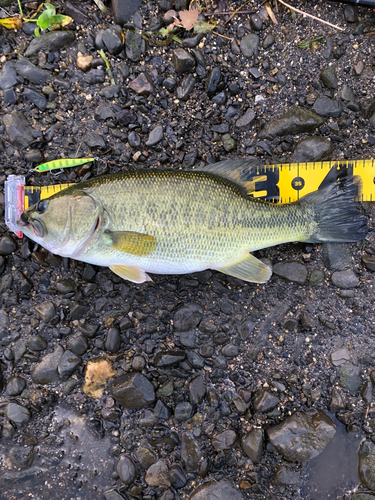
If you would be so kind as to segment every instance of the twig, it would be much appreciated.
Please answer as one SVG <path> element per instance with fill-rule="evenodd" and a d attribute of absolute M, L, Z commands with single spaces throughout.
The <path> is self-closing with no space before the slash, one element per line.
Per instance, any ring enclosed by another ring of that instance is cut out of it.
<path fill-rule="evenodd" d="M 228 40 L 233 41 L 233 38 L 228 37 L 216 32 L 217 31 L 212 30 L 214 31 L 211 32 L 223 38 Z"/>
<path fill-rule="evenodd" d="M 282 0 L 279 0 L 279 2 L 288 8 L 296 12 L 309 17 L 315 20 L 319 21 L 332 27 L 341 31 L 345 31 L 346 30 L 338 26 L 328 22 L 322 19 L 307 13 L 292 6 L 288 4 Z"/>
<path fill-rule="evenodd" d="M 225 26 L 243 7 L 248 4 L 251 0 L 246 0 L 246 2 L 239 7 L 239 8 L 234 11 L 224 23 Z"/>
<path fill-rule="evenodd" d="M 224 15 L 229 15 L 233 13 L 231 10 L 230 12 L 204 13 L 205 16 L 208 17 Z M 256 10 L 243 10 L 245 11 L 240 11 L 236 13 L 238 14 L 253 14 L 257 12 Z"/>

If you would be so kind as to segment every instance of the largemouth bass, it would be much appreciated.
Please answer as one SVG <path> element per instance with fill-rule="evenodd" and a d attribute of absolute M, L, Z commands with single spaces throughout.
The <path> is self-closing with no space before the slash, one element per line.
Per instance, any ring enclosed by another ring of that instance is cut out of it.
<path fill-rule="evenodd" d="M 353 200 L 357 188 L 350 181 L 344 180 L 307 195 L 296 203 L 281 205 L 258 201 L 248 194 L 254 188 L 249 176 L 255 165 L 253 161 L 227 160 L 195 171 L 145 170 L 128 171 L 91 179 L 69 187 L 38 203 L 21 214 L 18 225 L 27 236 L 55 254 L 100 266 L 107 266 L 116 274 L 135 283 L 141 283 L 151 279 L 147 273 L 166 274 L 181 274 L 213 269 L 246 281 L 262 283 L 267 281 L 272 273 L 269 267 L 248 252 L 288 242 L 357 241 L 364 238 L 367 232 L 366 218 L 357 211 L 357 205 Z"/>

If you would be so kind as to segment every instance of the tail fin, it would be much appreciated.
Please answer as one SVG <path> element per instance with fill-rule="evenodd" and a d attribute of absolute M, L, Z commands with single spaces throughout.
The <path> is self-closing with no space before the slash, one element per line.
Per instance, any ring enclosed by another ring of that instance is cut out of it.
<path fill-rule="evenodd" d="M 358 211 L 358 204 L 354 201 L 354 197 L 357 196 L 357 187 L 350 178 L 344 178 L 312 193 L 305 195 L 300 201 L 301 205 L 307 203 L 314 206 L 315 216 L 315 220 L 318 226 L 317 231 L 309 239 L 304 241 L 313 243 L 320 242 L 355 242 L 364 239 L 368 231 L 367 224 L 367 218 Z"/>

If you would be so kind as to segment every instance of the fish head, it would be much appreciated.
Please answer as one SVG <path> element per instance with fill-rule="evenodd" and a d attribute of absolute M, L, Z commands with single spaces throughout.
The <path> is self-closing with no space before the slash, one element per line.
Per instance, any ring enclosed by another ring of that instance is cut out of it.
<path fill-rule="evenodd" d="M 62 191 L 49 198 L 43 199 L 22 213 L 17 223 L 22 232 L 31 239 L 53 253 L 61 256 L 75 258 L 81 253 L 95 236 L 98 229 L 101 225 L 103 212 L 101 205 L 85 192 L 79 191 L 64 195 Z"/>

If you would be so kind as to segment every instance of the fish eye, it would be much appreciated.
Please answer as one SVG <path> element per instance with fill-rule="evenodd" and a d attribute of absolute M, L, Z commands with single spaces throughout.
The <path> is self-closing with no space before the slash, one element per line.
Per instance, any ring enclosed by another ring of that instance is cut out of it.
<path fill-rule="evenodd" d="M 40 201 L 39 201 L 36 208 L 38 213 L 42 214 L 43 213 L 44 213 L 47 208 L 48 205 L 48 201 L 46 200 L 42 200 Z"/>

